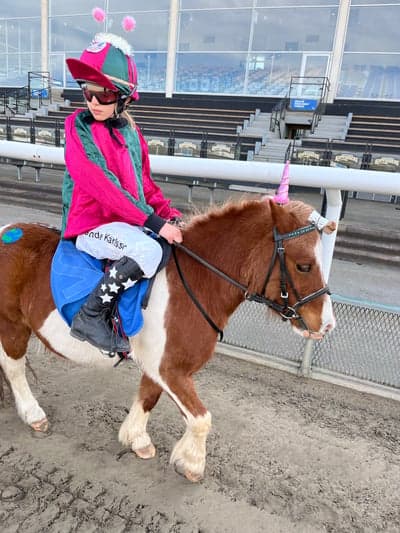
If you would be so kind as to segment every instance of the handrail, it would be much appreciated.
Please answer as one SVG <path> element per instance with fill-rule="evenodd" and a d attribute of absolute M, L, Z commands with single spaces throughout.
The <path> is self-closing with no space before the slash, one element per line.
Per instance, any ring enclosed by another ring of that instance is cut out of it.
<path fill-rule="evenodd" d="M 292 143 L 290 142 L 287 147 L 286 149 L 284 158 L 285 162 L 290 160 L 291 159 L 292 147 Z"/>
<path fill-rule="evenodd" d="M 50 72 L 46 71 L 28 71 L 28 101 L 29 109 L 38 109 L 42 106 L 44 101 L 52 102 L 51 89 L 51 79 Z M 33 80 L 40 80 L 39 87 L 33 87 Z M 37 101 L 37 107 L 32 107 L 32 100 Z"/>
<path fill-rule="evenodd" d="M 282 138 L 280 123 L 284 119 L 286 111 L 288 100 L 287 96 L 286 96 L 278 102 L 273 108 L 271 112 L 270 125 L 270 131 L 275 133 L 275 127 L 278 126 L 279 138 Z"/>
<path fill-rule="evenodd" d="M 27 87 L 12 87 L 6 88 L 2 87 L 1 90 L 1 94 L 3 113 L 7 111 L 11 112 L 13 114 L 23 111 L 28 111 L 28 104 Z"/>
<path fill-rule="evenodd" d="M 280 163 L 275 163 L 255 161 L 249 162 L 245 161 L 193 158 L 170 157 L 163 155 L 150 155 L 153 173 L 158 174 L 193 177 L 201 177 L 213 179 L 217 176 L 221 180 L 232 181 L 244 181 L 264 183 L 279 183 L 284 165 Z M 400 173 L 379 171 L 372 170 L 367 173 L 359 169 L 336 168 L 330 167 L 310 167 L 302 165 L 291 165 L 291 184 L 300 186 L 329 188 L 387 194 L 400 195 Z M 57 147 L 11 141 L 0 140 L 0 155 L 5 157 L 25 159 L 37 162 L 64 164 L 64 151 L 62 147 Z"/>
<path fill-rule="evenodd" d="M 309 85 L 314 86 L 318 85 L 319 91 L 319 95 L 318 104 L 316 108 L 313 112 L 310 127 L 310 132 L 314 133 L 316 127 L 321 119 L 321 116 L 325 113 L 327 100 L 329 91 L 330 83 L 328 78 L 322 76 L 312 77 L 308 76 L 304 77 L 296 76 L 292 76 L 290 81 L 289 94 L 289 99 L 292 97 L 293 89 L 297 86 L 305 86 Z M 318 84 L 314 80 L 321 80 Z"/>
<path fill-rule="evenodd" d="M 315 130 L 316 127 L 321 119 L 322 111 L 324 104 L 321 102 L 320 102 L 317 107 L 313 114 L 312 119 L 310 130 L 311 134 L 313 134 Z"/>
<path fill-rule="evenodd" d="M 4 105 L 5 110 L 7 110 L 13 114 L 14 116 L 17 112 L 18 111 L 14 109 L 7 104 Z"/>

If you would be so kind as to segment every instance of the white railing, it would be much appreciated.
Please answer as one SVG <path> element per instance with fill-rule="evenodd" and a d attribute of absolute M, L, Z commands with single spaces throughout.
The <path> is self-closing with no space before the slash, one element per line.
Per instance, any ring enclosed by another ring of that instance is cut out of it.
<path fill-rule="evenodd" d="M 290 171 L 290 185 L 325 189 L 327 197 L 327 208 L 326 217 L 331 220 L 339 221 L 342 204 L 341 190 L 346 190 L 395 195 L 400 196 L 400 173 L 394 173 L 362 170 L 300 165 L 292 165 Z M 166 176 L 197 177 L 224 180 L 231 183 L 238 182 L 261 183 L 279 183 L 283 168 L 283 164 L 274 163 L 174 157 L 172 156 L 150 155 L 152 173 Z M 44 164 L 64 164 L 64 148 L 52 147 L 8 141 L 0 141 L 0 156 L 31 161 Z M 326 280 L 328 280 L 331 266 L 336 237 L 336 232 L 330 235 L 323 234 L 323 269 Z"/>

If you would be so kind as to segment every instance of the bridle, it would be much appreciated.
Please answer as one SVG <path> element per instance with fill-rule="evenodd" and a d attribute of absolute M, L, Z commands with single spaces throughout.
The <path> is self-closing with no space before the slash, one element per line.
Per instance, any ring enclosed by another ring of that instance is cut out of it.
<path fill-rule="evenodd" d="M 284 234 L 280 234 L 275 227 L 273 228 L 274 244 L 274 249 L 267 274 L 261 292 L 261 300 L 258 299 L 260 295 L 256 294 L 249 298 L 250 300 L 266 304 L 280 314 L 283 320 L 298 320 L 306 330 L 310 331 L 306 324 L 304 319 L 298 312 L 299 308 L 326 293 L 330 294 L 328 286 L 326 285 L 320 289 L 302 298 L 296 289 L 286 265 L 285 256 L 285 250 L 283 241 L 298 237 L 317 229 L 315 225 L 311 224 Z M 280 304 L 274 300 L 270 300 L 264 297 L 265 292 L 273 270 L 277 258 L 279 260 L 280 272 L 280 286 L 281 290 L 280 297 L 284 303 Z M 288 285 L 289 285 L 297 300 L 295 304 L 289 306 L 288 302 L 289 298 L 288 291 Z"/>
<path fill-rule="evenodd" d="M 196 297 L 192 290 L 189 286 L 180 266 L 176 253 L 176 248 L 181 250 L 211 271 L 229 283 L 242 291 L 246 300 L 251 301 L 265 305 L 270 308 L 279 313 L 283 320 L 296 320 L 300 322 L 305 329 L 311 332 L 304 319 L 298 312 L 299 308 L 319 297 L 325 294 L 330 294 L 328 286 L 326 285 L 320 289 L 304 297 L 301 297 L 295 287 L 286 265 L 285 254 L 284 241 L 299 237 L 312 231 L 317 231 L 317 227 L 313 224 L 311 224 L 281 235 L 276 228 L 273 228 L 274 248 L 266 276 L 263 284 L 261 293 L 251 293 L 246 286 L 235 280 L 182 244 L 176 243 L 172 246 L 172 251 L 179 276 L 185 289 L 195 305 L 209 324 L 219 335 L 221 341 L 223 337 L 223 332 L 209 316 Z M 270 299 L 265 296 L 266 289 L 271 277 L 276 260 L 279 260 L 280 274 L 280 285 L 281 291 L 280 296 L 282 303 Z M 288 290 L 289 286 L 293 292 L 297 300 L 295 304 L 289 306 L 289 297 Z"/>

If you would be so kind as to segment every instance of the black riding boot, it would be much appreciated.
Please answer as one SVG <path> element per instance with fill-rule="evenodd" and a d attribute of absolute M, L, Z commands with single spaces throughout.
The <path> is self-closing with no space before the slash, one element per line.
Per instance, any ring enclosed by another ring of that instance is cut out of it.
<path fill-rule="evenodd" d="M 130 351 L 130 345 L 128 340 L 121 337 L 113 330 L 111 322 L 111 316 L 119 295 L 128 288 L 143 277 L 144 273 L 136 262 L 132 259 L 126 256 L 114 262 L 109 270 L 105 274 L 76 315 L 74 316 L 71 327 L 71 335 L 76 338 L 83 341 L 87 341 L 98 348 L 110 353 Z"/>

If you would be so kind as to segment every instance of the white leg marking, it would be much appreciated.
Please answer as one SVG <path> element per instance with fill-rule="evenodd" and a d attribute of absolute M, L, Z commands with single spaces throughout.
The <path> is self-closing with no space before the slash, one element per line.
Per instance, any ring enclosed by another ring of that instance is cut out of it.
<path fill-rule="evenodd" d="M 1 346 L 0 351 L 0 364 L 4 371 L 10 383 L 11 388 L 15 398 L 15 401 L 18 413 L 20 417 L 25 423 L 30 424 L 40 421 L 46 418 L 46 414 L 42 409 L 33 395 L 26 378 L 25 371 L 25 356 L 17 360 L 9 358 Z"/>
<path fill-rule="evenodd" d="M 130 446 L 133 451 L 139 450 L 151 447 L 154 448 L 149 435 L 146 430 L 148 418 L 149 418 L 150 412 L 145 413 L 143 409 L 142 402 L 136 397 L 132 406 L 119 431 L 119 441 L 125 446 Z"/>
<path fill-rule="evenodd" d="M 191 481 L 199 481 L 203 476 L 205 467 L 206 453 L 206 442 L 207 436 L 211 428 L 211 413 L 207 412 L 205 415 L 194 418 L 189 422 L 188 420 L 186 430 L 183 436 L 176 444 L 170 458 L 170 463 L 175 465 L 178 471 L 183 474 Z"/>

